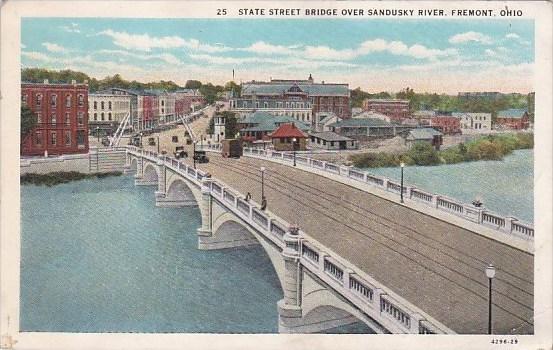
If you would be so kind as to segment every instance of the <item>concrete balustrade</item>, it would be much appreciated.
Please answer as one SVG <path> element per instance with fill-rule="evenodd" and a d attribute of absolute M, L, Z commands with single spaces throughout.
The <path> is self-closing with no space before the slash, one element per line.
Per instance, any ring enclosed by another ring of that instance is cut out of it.
<path fill-rule="evenodd" d="M 322 323 L 305 324 L 302 308 L 302 274 L 305 269 L 327 283 L 337 292 L 358 308 L 369 315 L 390 331 L 396 333 L 452 333 L 452 331 L 423 313 L 367 275 L 323 246 L 301 230 L 294 232 L 288 231 L 289 224 L 266 211 L 262 211 L 259 204 L 252 201 L 245 201 L 242 195 L 216 180 L 205 177 L 206 174 L 167 157 L 159 159 L 155 153 L 128 148 L 137 158 L 137 168 L 145 165 L 144 160 L 160 168 L 166 168 L 175 172 L 200 189 L 201 195 L 199 202 L 203 225 L 198 229 L 199 249 L 217 249 L 227 246 L 227 243 L 218 243 L 214 235 L 212 224 L 212 209 L 214 201 L 250 224 L 258 233 L 273 242 L 282 251 L 281 255 L 284 262 L 284 278 L 283 282 L 284 298 L 278 302 L 279 320 L 279 328 L 280 332 L 314 331 L 325 325 L 329 326 L 339 324 L 324 319 Z M 520 230 L 525 229 L 513 219 L 512 226 Z M 228 244 L 252 244 L 251 240 L 246 240 Z M 352 323 L 351 318 L 339 321 Z M 349 168 L 346 176 L 351 176 Z"/>
<path fill-rule="evenodd" d="M 515 218 L 510 221 L 514 224 L 507 225 L 503 222 L 507 219 L 499 215 L 490 213 L 477 208 L 470 204 L 463 203 L 446 197 L 428 192 L 409 185 L 404 185 L 404 199 L 411 200 L 428 205 L 431 208 L 447 212 L 471 222 L 494 228 L 501 232 L 505 233 L 528 240 L 533 240 L 534 234 L 533 224 L 521 223 Z M 384 177 L 374 175 L 368 172 L 349 167 L 341 166 L 323 161 L 303 156 L 300 157 L 296 156 L 296 162 L 308 168 L 313 168 L 325 171 L 330 173 L 360 181 L 367 184 L 393 192 L 398 193 L 401 189 L 399 184 Z M 293 158 L 290 153 L 278 152 L 267 150 L 264 151 L 245 148 L 243 154 L 268 159 L 280 159 L 286 162 L 290 162 Z"/>

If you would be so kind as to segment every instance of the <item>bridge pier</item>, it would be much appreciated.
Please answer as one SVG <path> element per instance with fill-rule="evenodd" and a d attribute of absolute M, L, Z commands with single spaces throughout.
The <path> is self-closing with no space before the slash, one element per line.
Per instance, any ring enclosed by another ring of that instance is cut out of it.
<path fill-rule="evenodd" d="M 296 333 L 295 329 L 301 326 L 302 322 L 301 293 L 301 266 L 299 260 L 300 256 L 299 251 L 299 238 L 297 230 L 293 229 L 285 234 L 283 238 L 285 243 L 285 246 L 282 252 L 282 257 L 285 265 L 283 286 L 284 298 L 277 303 L 279 318 L 279 333 Z"/>
<path fill-rule="evenodd" d="M 200 206 L 201 220 L 201 227 L 197 228 L 198 242 L 198 249 L 205 250 L 214 249 L 210 248 L 209 241 L 212 235 L 212 224 L 211 220 L 212 214 L 212 199 L 210 189 L 210 179 L 205 178 L 202 180 L 201 193 L 201 201 L 197 204 Z"/>

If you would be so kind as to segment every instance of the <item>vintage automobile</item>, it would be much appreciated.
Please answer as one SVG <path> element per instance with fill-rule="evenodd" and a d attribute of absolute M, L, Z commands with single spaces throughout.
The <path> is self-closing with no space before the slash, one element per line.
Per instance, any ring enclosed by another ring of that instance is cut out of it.
<path fill-rule="evenodd" d="M 207 163 L 209 162 L 209 158 L 207 156 L 205 151 L 195 151 L 194 154 L 193 159 L 199 163 Z"/>
<path fill-rule="evenodd" d="M 154 146 L 156 145 L 155 138 L 151 137 L 148 140 L 148 145 L 150 146 Z"/>
<path fill-rule="evenodd" d="M 184 146 L 176 146 L 175 149 L 174 153 L 174 157 L 177 159 L 183 158 L 187 158 L 188 157 L 188 153 L 185 151 L 184 150 Z"/>

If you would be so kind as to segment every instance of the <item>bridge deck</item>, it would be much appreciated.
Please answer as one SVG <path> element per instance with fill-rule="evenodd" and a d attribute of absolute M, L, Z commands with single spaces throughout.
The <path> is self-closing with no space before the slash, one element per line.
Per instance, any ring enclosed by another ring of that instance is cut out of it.
<path fill-rule="evenodd" d="M 252 158 L 224 159 L 215 154 L 210 154 L 211 163 L 198 165 L 200 169 L 210 172 L 216 178 L 222 180 L 243 193 L 251 192 L 254 199 L 260 203 L 261 179 L 259 168 L 263 166 L 267 168 L 265 176 L 265 192 L 270 210 L 289 222 L 297 222 L 303 230 L 383 284 L 456 332 L 463 334 L 487 333 L 488 282 L 484 270 L 488 263 L 493 263 L 497 270 L 494 286 L 493 321 L 494 333 L 500 334 L 521 333 L 533 333 L 533 256 L 519 250 L 365 192 L 314 174 L 271 162 Z"/>

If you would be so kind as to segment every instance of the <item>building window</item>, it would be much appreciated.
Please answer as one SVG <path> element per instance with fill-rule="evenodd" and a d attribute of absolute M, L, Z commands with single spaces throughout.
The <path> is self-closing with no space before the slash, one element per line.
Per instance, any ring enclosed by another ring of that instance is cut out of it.
<path fill-rule="evenodd" d="M 71 144 L 71 131 L 65 131 L 65 145 L 70 146 Z"/>
<path fill-rule="evenodd" d="M 37 123 L 40 124 L 42 123 L 42 116 L 40 112 L 35 113 L 37 114 Z"/>
<path fill-rule="evenodd" d="M 77 119 L 78 125 L 80 126 L 84 125 L 84 113 L 82 112 L 78 112 Z"/>
<path fill-rule="evenodd" d="M 94 101 L 93 106 L 94 106 L 94 110 L 97 110 L 97 101 Z"/>
<path fill-rule="evenodd" d="M 65 113 L 65 123 L 66 125 L 70 125 L 70 113 L 66 112 L 68 113 Z"/>
<path fill-rule="evenodd" d="M 36 97 L 36 106 L 39 107 L 41 106 L 42 102 L 43 95 L 41 94 L 37 94 Z"/>
<path fill-rule="evenodd" d="M 80 106 L 84 106 L 84 96 L 83 94 L 79 94 L 78 97 L 78 105 Z"/>
<path fill-rule="evenodd" d="M 71 107 L 71 95 L 67 94 L 69 95 L 66 95 L 66 107 Z"/>
<path fill-rule="evenodd" d="M 110 101 L 108 101 L 108 109 L 111 110 L 112 108 L 112 102 Z"/>
<path fill-rule="evenodd" d="M 51 116 L 51 124 L 54 125 L 57 123 L 56 115 L 54 112 Z"/>
<path fill-rule="evenodd" d="M 104 110 L 105 108 L 105 102 L 103 101 L 101 101 L 101 109 Z"/>
<path fill-rule="evenodd" d="M 97 121 L 97 113 L 94 113 L 94 121 Z"/>
<path fill-rule="evenodd" d="M 259 102 L 256 102 L 255 107 L 256 105 L 256 109 L 259 109 Z"/>
<path fill-rule="evenodd" d="M 22 94 L 22 105 L 27 105 L 27 101 L 28 95 L 26 94 Z"/>
<path fill-rule="evenodd" d="M 101 115 L 101 121 L 104 121 L 105 119 L 104 112 L 102 112 Z"/>
<path fill-rule="evenodd" d="M 162 100 L 161 102 L 161 106 L 162 106 L 166 105 L 163 103 L 166 101 Z"/>
<path fill-rule="evenodd" d="M 85 131 L 83 130 L 78 130 L 77 133 L 77 145 L 84 145 L 85 143 Z"/>
<path fill-rule="evenodd" d="M 266 102 L 264 102 L 264 108 L 268 108 L 268 103 Z"/>
<path fill-rule="evenodd" d="M 52 133 L 51 131 L 51 145 L 55 146 L 57 143 L 57 132 L 53 131 Z"/>
<path fill-rule="evenodd" d="M 57 96 L 56 94 L 52 94 L 51 97 L 51 105 L 52 107 L 56 107 L 57 103 Z"/>
<path fill-rule="evenodd" d="M 110 111 L 108 114 L 108 120 L 111 121 L 112 119 L 112 114 Z"/>
<path fill-rule="evenodd" d="M 35 143 L 37 146 L 41 146 L 42 144 L 42 133 L 41 131 L 37 131 L 35 134 Z"/>

